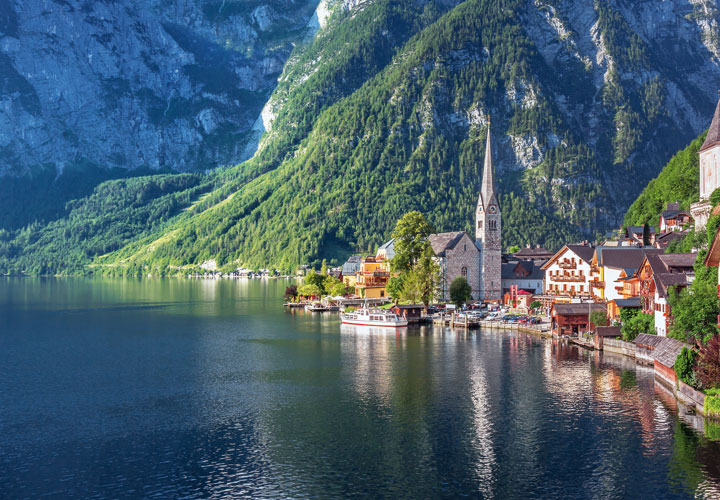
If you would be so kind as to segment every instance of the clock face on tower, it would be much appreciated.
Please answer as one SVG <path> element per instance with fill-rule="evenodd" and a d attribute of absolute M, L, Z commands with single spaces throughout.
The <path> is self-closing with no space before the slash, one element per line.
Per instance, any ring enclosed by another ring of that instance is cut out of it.
<path fill-rule="evenodd" d="M 490 212 L 488 213 L 495 214 L 496 212 L 496 207 L 494 206 L 490 206 L 488 210 Z"/>

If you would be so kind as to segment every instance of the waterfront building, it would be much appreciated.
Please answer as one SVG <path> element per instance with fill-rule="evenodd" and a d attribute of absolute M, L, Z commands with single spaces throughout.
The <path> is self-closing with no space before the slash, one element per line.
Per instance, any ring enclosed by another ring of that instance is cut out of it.
<path fill-rule="evenodd" d="M 491 134 L 488 129 L 482 184 L 476 208 L 476 234 L 474 239 L 463 231 L 433 234 L 428 237 L 441 271 L 440 296 L 445 300 L 449 299 L 449 286 L 455 278 L 462 276 L 466 278 L 472 290 L 473 300 L 502 301 L 502 278 L 501 267 L 502 263 L 501 240 L 501 215 L 494 180 L 494 171 Z"/>
<path fill-rule="evenodd" d="M 360 260 L 360 267 L 356 274 L 355 286 L 356 294 L 364 298 L 386 298 L 386 289 L 387 283 L 390 277 L 390 261 L 383 258 L 368 256 Z"/>
<path fill-rule="evenodd" d="M 565 245 L 546 263 L 541 268 L 545 273 L 543 296 L 537 297 L 542 303 L 547 312 L 553 303 L 577 303 L 586 300 L 593 300 L 589 282 L 591 277 L 591 263 L 594 253 L 594 248 L 586 244 L 579 245 Z"/>
<path fill-rule="evenodd" d="M 472 239 L 466 232 L 449 232 L 429 235 L 428 240 L 431 245 L 441 271 L 440 294 L 443 300 L 448 300 L 450 286 L 453 280 L 459 276 L 465 277 L 472 290 L 471 295 L 474 300 L 482 299 L 481 280 L 481 250 L 476 240 Z"/>
<path fill-rule="evenodd" d="M 705 140 L 699 151 L 699 201 L 691 205 L 690 211 L 695 222 L 695 230 L 699 231 L 705 228 L 711 211 L 713 207 L 709 200 L 711 194 L 720 187 L 720 98 L 719 100 L 712 121 Z"/>
<path fill-rule="evenodd" d="M 486 146 L 482 184 L 476 210 L 476 239 L 480 252 L 480 269 L 479 298 L 486 301 L 499 301 L 502 297 L 502 289 L 501 266 L 502 262 L 501 235 L 502 220 L 494 180 L 494 170 L 490 129 L 488 127 Z"/>
<path fill-rule="evenodd" d="M 664 251 L 653 248 L 623 247 L 615 247 L 597 246 L 591 261 L 591 270 L 592 276 L 590 282 L 593 295 L 597 300 L 606 302 L 625 297 L 627 293 L 625 286 L 625 280 L 628 276 L 632 276 L 647 254 L 660 254 Z"/>
<path fill-rule="evenodd" d="M 643 314 L 654 314 L 654 324 L 657 335 L 666 336 L 671 322 L 671 309 L 667 300 L 669 287 L 673 286 L 679 289 L 685 288 L 691 284 L 694 278 L 694 264 L 696 257 L 696 253 L 680 253 L 676 254 L 647 254 L 635 274 L 639 281 L 639 288 Z"/>
<path fill-rule="evenodd" d="M 720 226 L 718 228 L 711 244 L 704 262 L 706 267 L 718 267 L 718 278 L 717 293 L 719 304 L 720 302 Z M 718 314 L 717 321 L 718 326 L 720 327 L 720 314 Z"/>
<path fill-rule="evenodd" d="M 551 309 L 551 322 L 553 335 L 576 335 L 581 332 L 594 330 L 595 325 L 590 322 L 589 317 L 592 312 L 606 312 L 605 304 L 591 302 L 586 303 L 554 303 Z"/>
<path fill-rule="evenodd" d="M 360 269 L 360 265 L 362 258 L 360 255 L 351 255 L 341 268 L 342 280 L 347 286 L 354 287 L 356 284 L 357 274 Z"/>
<path fill-rule="evenodd" d="M 620 312 L 624 309 L 634 309 L 641 310 L 641 300 L 639 296 L 629 298 L 620 298 L 611 300 L 607 302 L 607 315 L 610 320 L 620 321 Z"/>

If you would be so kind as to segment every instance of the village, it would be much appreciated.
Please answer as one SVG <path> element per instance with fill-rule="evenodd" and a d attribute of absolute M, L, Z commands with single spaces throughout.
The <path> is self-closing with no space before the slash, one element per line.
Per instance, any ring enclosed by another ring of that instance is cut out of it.
<path fill-rule="evenodd" d="M 537 245 L 508 252 L 501 251 L 501 212 L 495 187 L 491 135 L 488 130 L 482 187 L 477 204 L 475 238 L 463 231 L 424 235 L 438 272 L 434 292 L 421 303 L 407 303 L 393 282 L 399 274 L 394 262 L 399 238 L 394 238 L 379 247 L 374 256 L 353 255 L 340 267 L 322 270 L 319 276 L 310 269 L 310 279 L 327 277 L 336 288 L 323 299 L 319 287 L 301 287 L 288 297 L 290 307 L 305 304 L 308 311 L 352 309 L 363 303 L 390 308 L 412 322 L 431 322 L 464 328 L 481 327 L 522 328 L 595 350 L 604 350 L 634 357 L 638 362 L 654 365 L 656 375 L 679 399 L 702 414 L 720 416 L 718 398 L 707 395 L 712 411 L 705 402 L 706 394 L 687 383 L 694 373 L 677 374 L 676 359 L 697 356 L 697 348 L 686 341 L 668 336 L 674 321 L 671 294 L 676 297 L 693 284 L 699 267 L 710 273 L 717 290 L 713 289 L 713 322 L 720 326 L 717 301 L 720 296 L 716 269 L 720 262 L 720 227 L 709 229 L 716 232 L 704 257 L 698 258 L 700 248 L 694 247 L 686 252 L 669 252 L 692 234 L 704 237 L 709 220 L 720 213 L 720 198 L 713 194 L 720 186 L 720 101 L 706 138 L 699 152 L 700 200 L 684 210 L 678 202 L 668 202 L 659 215 L 659 225 L 628 226 L 608 235 L 606 241 L 569 243 L 553 253 Z M 458 280 L 467 288 L 464 300 L 458 300 L 451 290 Z M 706 334 L 711 337 L 717 325 L 711 324 Z"/>

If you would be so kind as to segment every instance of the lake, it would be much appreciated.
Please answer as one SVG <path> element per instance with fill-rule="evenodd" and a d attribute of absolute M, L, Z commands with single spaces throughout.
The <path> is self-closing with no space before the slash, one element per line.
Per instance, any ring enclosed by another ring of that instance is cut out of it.
<path fill-rule="evenodd" d="M 530 335 L 496 331 L 465 332 L 429 327 L 388 331 L 341 326 L 337 315 L 282 311 L 285 281 L 154 279 L 0 279 L 0 498 L 211 498 L 223 497 L 286 498 L 711 498 L 720 496 L 720 446 L 692 429 L 679 418 L 675 402 L 655 384 L 652 370 L 624 357 L 587 351 Z"/>

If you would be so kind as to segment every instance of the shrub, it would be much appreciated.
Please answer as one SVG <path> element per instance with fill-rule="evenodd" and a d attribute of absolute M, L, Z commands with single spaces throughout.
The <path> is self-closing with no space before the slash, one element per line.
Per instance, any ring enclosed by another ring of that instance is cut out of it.
<path fill-rule="evenodd" d="M 589 316 L 589 320 L 593 325 L 598 326 L 608 326 L 609 322 L 608 318 L 605 312 L 601 311 L 592 311 Z"/>
<path fill-rule="evenodd" d="M 637 313 L 627 321 L 624 321 L 621 330 L 623 340 L 630 342 L 634 340 L 640 333 L 655 334 L 654 325 L 654 316 L 651 314 Z"/>
<path fill-rule="evenodd" d="M 709 417 L 720 417 L 720 397 L 716 396 L 706 396 L 704 405 L 705 415 Z"/>
<path fill-rule="evenodd" d="M 699 380 L 704 388 L 713 388 L 720 387 L 720 336 L 714 334 L 705 345 L 701 344 L 699 350 L 696 362 L 696 372 Z"/>
<path fill-rule="evenodd" d="M 693 368 L 695 357 L 695 352 L 684 346 L 682 350 L 677 356 L 674 365 L 675 372 L 678 378 L 689 385 L 694 385 L 690 382 L 695 380 Z"/>

